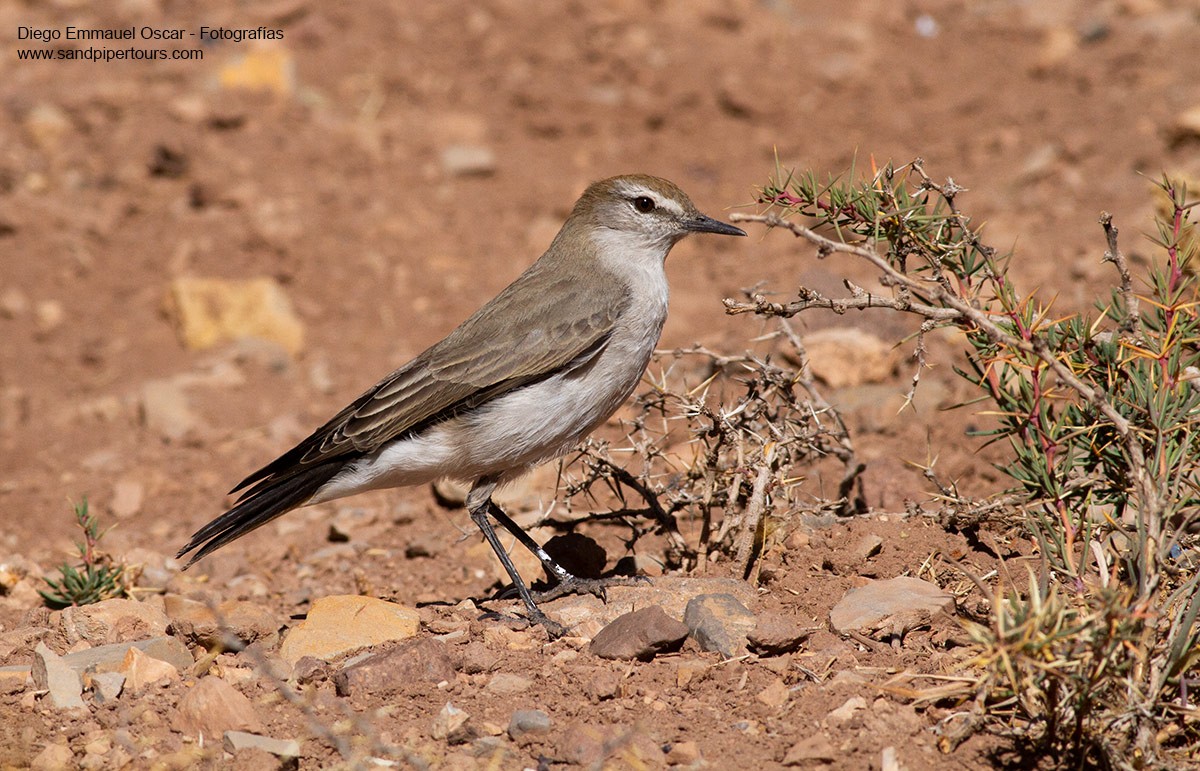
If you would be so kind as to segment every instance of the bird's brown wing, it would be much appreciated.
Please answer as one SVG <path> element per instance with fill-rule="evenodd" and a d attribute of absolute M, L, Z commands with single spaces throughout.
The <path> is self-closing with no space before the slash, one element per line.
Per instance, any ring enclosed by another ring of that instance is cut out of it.
<path fill-rule="evenodd" d="M 368 453 L 397 438 L 467 409 L 474 408 L 507 392 L 588 361 L 602 350 L 628 300 L 624 284 L 616 279 L 591 283 L 585 288 L 568 271 L 549 272 L 538 262 L 451 334 L 379 382 L 292 449 L 241 482 L 232 492 L 246 489 L 243 498 L 284 479 L 325 463 Z"/>

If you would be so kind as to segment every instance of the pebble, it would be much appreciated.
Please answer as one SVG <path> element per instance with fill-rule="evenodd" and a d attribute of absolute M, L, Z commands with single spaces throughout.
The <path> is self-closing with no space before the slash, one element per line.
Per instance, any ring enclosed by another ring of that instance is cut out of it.
<path fill-rule="evenodd" d="M 86 708 L 86 705 L 82 698 L 82 684 L 79 674 L 67 664 L 43 642 L 39 642 L 34 651 L 34 658 L 31 673 L 35 689 L 48 691 L 47 697 L 52 705 L 58 709 Z"/>
<path fill-rule="evenodd" d="M 533 681 L 528 678 L 519 675 L 508 673 L 496 673 L 488 682 L 483 691 L 488 693 L 505 696 L 513 695 L 524 692 L 533 686 Z"/>
<path fill-rule="evenodd" d="M 223 739 L 223 747 L 225 751 L 234 754 L 244 750 L 257 749 L 278 757 L 287 758 L 295 758 L 300 756 L 300 742 L 294 739 L 277 739 L 239 730 L 229 730 L 224 732 Z"/>
<path fill-rule="evenodd" d="M 863 536 L 856 544 L 853 550 L 854 554 L 859 558 L 863 560 L 868 559 L 880 553 L 883 545 L 883 539 L 875 534 L 869 534 Z"/>
<path fill-rule="evenodd" d="M 145 487 L 143 483 L 134 479 L 121 479 L 114 484 L 112 498 L 110 504 L 110 509 L 115 516 L 120 519 L 126 519 L 135 515 L 141 510 L 145 494 Z"/>
<path fill-rule="evenodd" d="M 810 364 L 814 376 L 832 388 L 843 388 L 888 381 L 894 373 L 898 362 L 898 352 L 891 344 L 864 330 L 854 327 L 831 327 L 809 333 L 804 336 L 804 345 L 808 352 Z"/>
<path fill-rule="evenodd" d="M 703 650 L 718 652 L 724 658 L 729 659 L 745 654 L 747 646 L 747 636 L 755 630 L 756 618 L 738 599 L 728 594 L 709 594 L 696 597 L 689 601 L 684 614 L 684 621 L 692 636 Z"/>
<path fill-rule="evenodd" d="M 821 734 L 815 734 L 793 744 L 787 751 L 782 762 L 783 766 L 805 766 L 810 767 L 817 764 L 827 764 L 832 763 L 842 755 L 834 747 L 829 739 Z"/>
<path fill-rule="evenodd" d="M 179 671 L 192 666 L 194 660 L 184 644 L 174 637 L 163 636 L 129 643 L 118 643 L 91 648 L 66 655 L 62 658 L 76 673 L 91 672 L 111 672 L 120 670 L 130 649 L 135 648 L 150 657 L 169 663 Z"/>
<path fill-rule="evenodd" d="M 180 673 L 175 667 L 168 663 L 147 655 L 136 647 L 130 647 L 127 651 L 121 667 L 118 671 L 125 676 L 124 687 L 131 692 L 137 693 L 150 685 L 163 682 L 172 682 L 180 679 Z"/>
<path fill-rule="evenodd" d="M 169 621 L 163 610 L 151 603 L 121 598 L 115 598 L 92 604 L 65 608 L 61 615 L 61 627 L 68 643 L 74 644 L 82 640 L 92 645 L 102 645 L 166 635 Z"/>
<path fill-rule="evenodd" d="M 369 695 L 415 687 L 425 689 L 430 685 L 454 680 L 455 670 L 446 645 L 438 640 L 423 638 L 404 643 L 393 649 L 371 654 L 362 659 L 344 667 L 334 675 L 334 681 L 338 695 L 345 696 Z"/>
<path fill-rule="evenodd" d="M 622 677 L 618 672 L 603 668 L 598 668 L 584 679 L 584 689 L 593 702 L 605 701 L 614 698 L 619 694 Z"/>
<path fill-rule="evenodd" d="M 542 710 L 518 710 L 513 712 L 507 731 L 511 739 L 518 741 L 524 736 L 545 734 L 550 731 L 552 724 L 550 716 Z"/>
<path fill-rule="evenodd" d="M 17 287 L 9 287 L 0 294 L 0 316 L 11 319 L 23 315 L 27 310 L 29 306 L 29 300 Z"/>
<path fill-rule="evenodd" d="M 655 605 L 660 606 L 669 617 L 682 618 L 689 600 L 699 595 L 721 593 L 733 595 L 745 606 L 753 607 L 756 602 L 755 592 L 745 581 L 726 578 L 688 577 L 665 576 L 625 586 L 618 585 L 608 587 L 606 600 L 602 600 L 592 595 L 573 595 L 556 600 L 544 608 L 554 619 L 568 628 L 577 636 L 592 637 L 604 626 L 619 617 L 633 611 Z"/>
<path fill-rule="evenodd" d="M 123 691 L 127 676 L 120 672 L 104 672 L 87 675 L 85 679 L 93 695 L 93 699 L 99 704 L 105 704 L 118 699 Z"/>
<path fill-rule="evenodd" d="M 471 717 L 467 712 L 447 702 L 439 712 L 434 721 L 431 730 L 431 736 L 436 740 L 443 740 L 451 744 L 459 744 L 474 738 L 466 725 Z"/>
<path fill-rule="evenodd" d="M 1176 143 L 1180 143 L 1191 140 L 1200 140 L 1200 103 L 1186 109 L 1175 118 L 1171 128 L 1172 137 Z"/>
<path fill-rule="evenodd" d="M 853 718 L 855 713 L 866 708 L 867 704 L 865 698 L 858 696 L 850 698 L 838 708 L 827 714 L 826 721 L 830 726 L 839 726 L 847 722 Z"/>
<path fill-rule="evenodd" d="M 202 735 L 207 738 L 222 736 L 225 731 L 239 731 L 260 732 L 263 727 L 254 707 L 247 697 L 219 677 L 209 676 L 200 679 L 178 702 L 179 719 L 177 728 L 187 735 Z"/>
<path fill-rule="evenodd" d="M 758 693 L 756 697 L 760 702 L 769 707 L 777 710 L 786 704 L 790 695 L 789 689 L 785 683 L 781 678 L 775 678 L 768 686 Z"/>
<path fill-rule="evenodd" d="M 177 442 L 200 427 L 200 420 L 192 410 L 183 388 L 180 384 L 165 380 L 154 380 L 144 383 L 141 390 L 140 409 L 142 422 L 149 429 L 168 441 Z"/>
<path fill-rule="evenodd" d="M 259 641 L 271 648 L 278 640 L 279 623 L 273 614 L 258 603 L 236 600 L 225 601 L 213 609 L 207 604 L 175 594 L 166 594 L 163 599 L 165 613 L 169 619 L 172 632 L 192 642 L 210 647 L 214 644 L 220 644 L 229 649 L 239 650 L 247 644 Z"/>
<path fill-rule="evenodd" d="M 816 629 L 802 627 L 789 617 L 776 613 L 763 613 L 758 616 L 754 627 L 746 636 L 750 648 L 761 655 L 777 656 L 791 652 L 799 648 L 802 643 Z"/>
<path fill-rule="evenodd" d="M 167 311 L 182 343 L 191 350 L 204 350 L 224 342 L 250 337 L 277 343 L 293 356 L 303 348 L 305 335 L 303 323 L 295 312 L 285 291 L 275 279 L 267 277 L 239 280 L 193 277 L 180 277 L 171 282 L 168 291 Z"/>
<path fill-rule="evenodd" d="M 456 177 L 473 176 L 488 176 L 496 171 L 496 160 L 494 152 L 490 148 L 480 145 L 470 145 L 460 144 L 449 146 L 442 151 L 441 158 L 442 169 L 447 175 Z"/>
<path fill-rule="evenodd" d="M 30 765 L 31 771 L 60 771 L 74 765 L 74 754 L 66 744 L 52 743 L 42 749 L 33 759 Z"/>
<path fill-rule="evenodd" d="M 665 758 L 666 763 L 670 766 L 681 767 L 700 767 L 703 756 L 696 741 L 683 741 L 673 743 Z"/>
<path fill-rule="evenodd" d="M 590 653 L 601 658 L 626 660 L 635 659 L 646 661 L 652 659 L 656 654 L 679 647 L 688 634 L 688 627 L 667 615 L 660 606 L 653 605 L 646 608 L 628 613 L 616 619 L 597 633 L 590 644 Z"/>
<path fill-rule="evenodd" d="M 934 584 L 911 577 L 903 576 L 885 580 L 875 581 L 849 591 L 830 611 L 830 624 L 839 633 L 884 631 L 888 635 L 902 635 L 912 628 L 927 622 L 933 614 L 952 612 L 955 600 Z"/>
<path fill-rule="evenodd" d="M 415 609 L 373 598 L 356 595 L 336 595 L 322 598 L 313 603 L 306 619 L 289 632 L 280 649 L 280 655 L 292 665 L 305 655 L 324 660 L 329 660 L 355 649 L 413 637 L 419 629 L 420 615 Z"/>

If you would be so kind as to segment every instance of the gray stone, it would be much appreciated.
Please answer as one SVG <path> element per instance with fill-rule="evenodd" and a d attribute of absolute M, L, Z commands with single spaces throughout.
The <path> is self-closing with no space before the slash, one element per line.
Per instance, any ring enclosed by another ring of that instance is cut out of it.
<path fill-rule="evenodd" d="M 551 719 L 547 713 L 541 710 L 517 710 L 512 715 L 508 729 L 508 735 L 515 741 L 519 741 L 523 736 L 545 734 L 549 732 L 552 724 Z"/>
<path fill-rule="evenodd" d="M 737 598 L 727 594 L 710 594 L 696 597 L 689 601 L 684 616 L 684 622 L 701 649 L 718 652 L 726 659 L 746 654 L 747 636 L 754 631 L 757 622 L 755 617 Z"/>
<path fill-rule="evenodd" d="M 52 705 L 59 709 L 85 708 L 86 705 L 82 698 L 82 683 L 79 675 L 43 642 L 39 642 L 34 652 L 35 656 L 31 672 L 35 688 L 48 691 L 48 697 Z"/>
<path fill-rule="evenodd" d="M 667 615 L 660 606 L 656 605 L 628 613 L 618 618 L 597 633 L 590 644 L 590 652 L 600 658 L 625 660 L 629 659 L 650 660 L 657 654 L 678 647 L 688 635 L 688 627 Z"/>
<path fill-rule="evenodd" d="M 223 746 L 226 751 L 236 755 L 239 751 L 255 749 L 263 751 L 282 758 L 294 758 L 300 756 L 300 742 L 294 739 L 278 739 L 247 732 L 234 730 L 224 731 L 223 740 Z"/>
<path fill-rule="evenodd" d="M 194 660 L 183 643 L 172 637 L 163 636 L 139 641 L 109 644 L 69 654 L 62 658 L 76 673 L 88 672 L 97 673 L 116 671 L 121 668 L 129 648 L 134 647 L 151 657 L 171 664 L 181 671 L 194 665 Z"/>
<path fill-rule="evenodd" d="M 88 675 L 87 679 L 95 701 L 99 704 L 105 704 L 118 699 L 124 688 L 126 676 L 119 672 L 104 672 Z"/>

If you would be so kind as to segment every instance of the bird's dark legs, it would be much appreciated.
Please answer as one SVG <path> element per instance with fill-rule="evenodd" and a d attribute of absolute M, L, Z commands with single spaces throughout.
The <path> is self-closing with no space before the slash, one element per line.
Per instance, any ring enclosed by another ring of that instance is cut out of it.
<path fill-rule="evenodd" d="M 500 541 L 489 519 L 494 519 L 536 557 L 556 583 L 551 589 L 536 594 L 537 598 L 546 601 L 572 593 L 588 593 L 605 600 L 605 586 L 635 583 L 638 578 L 620 577 L 597 579 L 586 579 L 575 576 L 560 565 L 497 505 L 490 499 L 497 483 L 486 478 L 477 481 L 468 495 L 466 503 L 469 514 L 501 562 L 512 581 L 513 587 L 526 606 L 533 621 L 543 626 L 555 638 L 567 631 L 560 625 L 552 621 L 537 607 L 534 594 L 527 587 Z"/>
<path fill-rule="evenodd" d="M 548 618 L 537 606 L 533 597 L 499 539 L 488 517 L 494 512 L 498 512 L 505 519 L 499 520 L 503 525 L 505 520 L 514 527 L 517 526 L 491 501 L 491 494 L 495 487 L 495 482 L 484 479 L 477 482 L 470 492 L 466 501 L 469 514 L 501 562 L 529 613 L 530 620 L 546 629 L 551 638 L 561 637 L 567 631 L 564 627 Z M 528 548 L 532 547 L 544 555 L 544 551 L 521 530 L 520 540 Z M 566 573 L 561 567 L 556 565 L 561 572 Z"/>

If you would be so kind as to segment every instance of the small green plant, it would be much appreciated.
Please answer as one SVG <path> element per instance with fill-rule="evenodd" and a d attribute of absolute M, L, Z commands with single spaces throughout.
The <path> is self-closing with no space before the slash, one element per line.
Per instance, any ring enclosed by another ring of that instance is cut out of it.
<path fill-rule="evenodd" d="M 127 596 L 127 588 L 125 580 L 125 566 L 117 563 L 97 546 L 107 531 L 101 532 L 96 517 L 90 513 L 86 497 L 74 507 L 76 521 L 84 536 L 83 541 L 76 542 L 82 564 L 78 567 L 65 563 L 58 567 L 61 578 L 57 581 L 44 577 L 51 591 L 38 591 L 49 606 L 57 608 L 92 604 L 110 598 Z"/>

